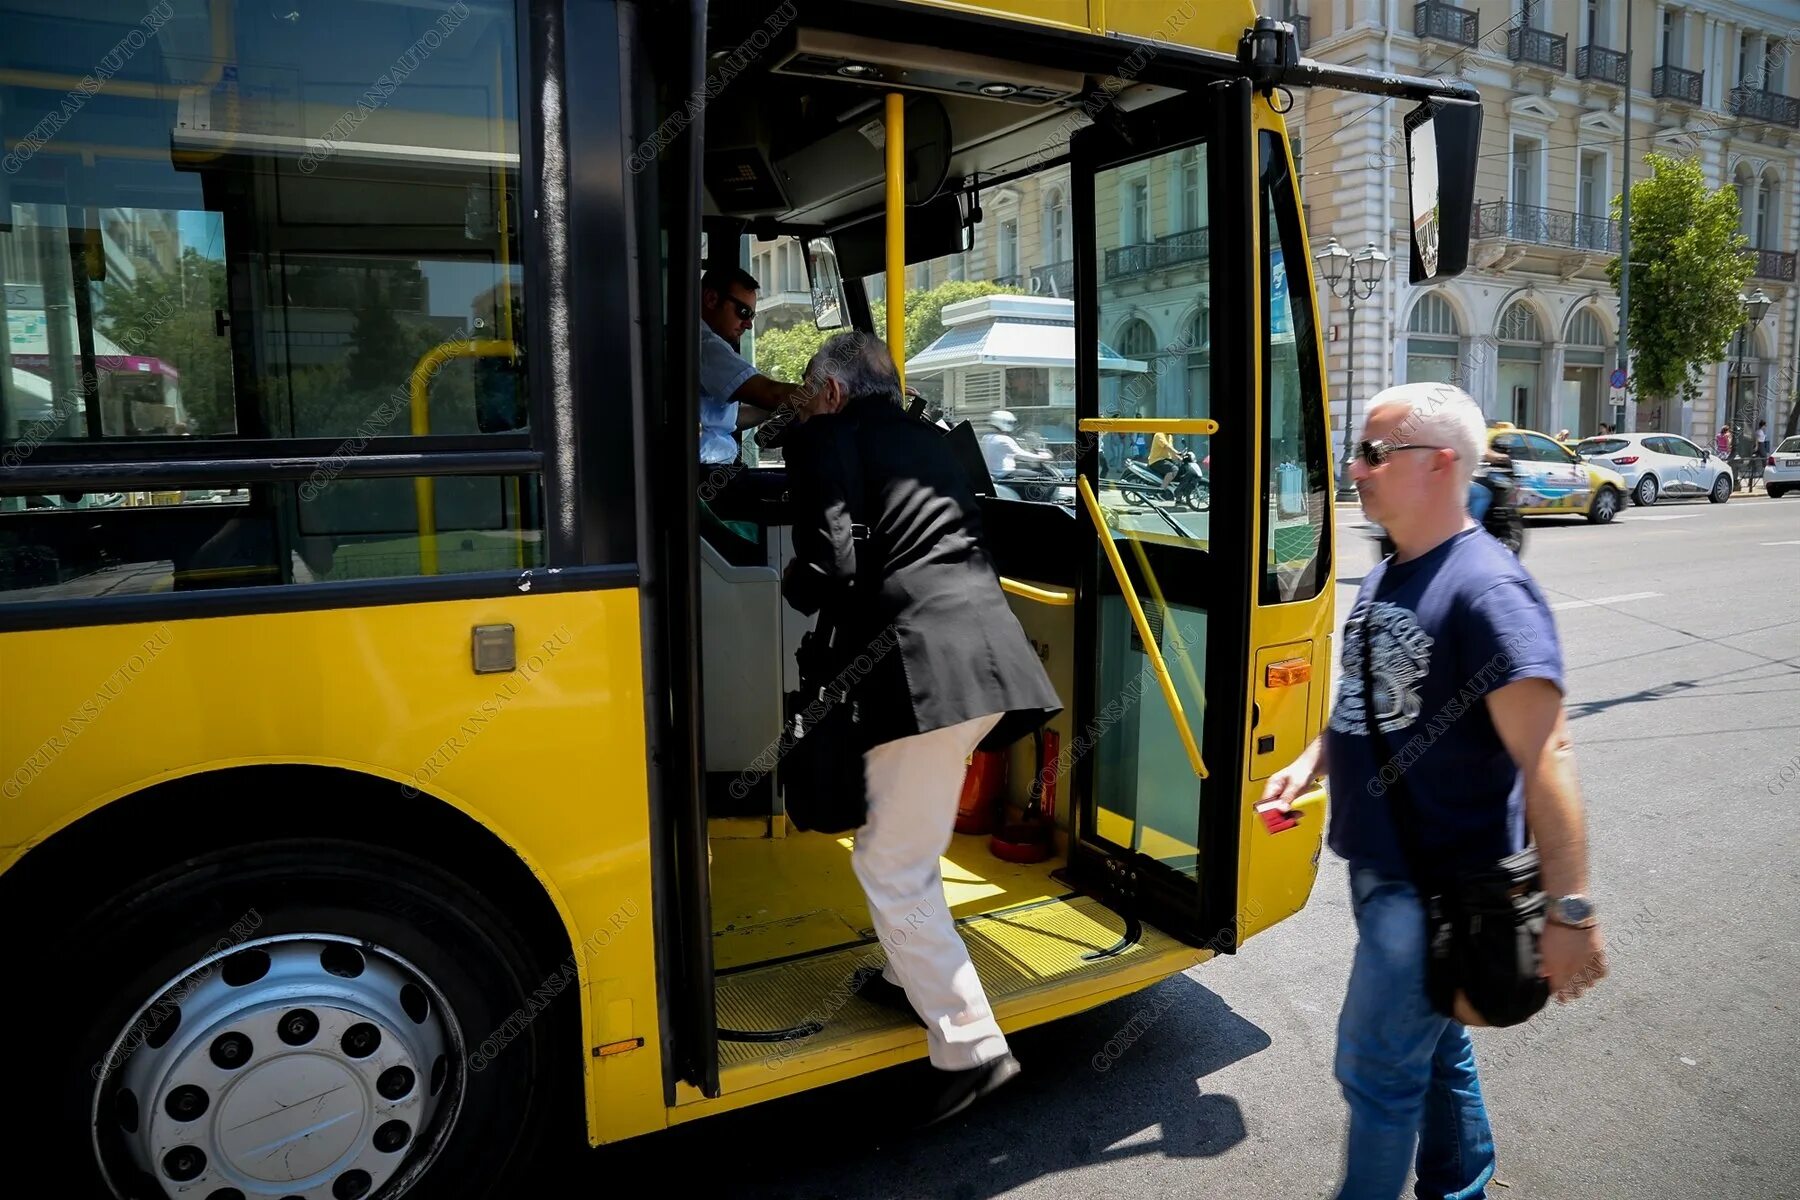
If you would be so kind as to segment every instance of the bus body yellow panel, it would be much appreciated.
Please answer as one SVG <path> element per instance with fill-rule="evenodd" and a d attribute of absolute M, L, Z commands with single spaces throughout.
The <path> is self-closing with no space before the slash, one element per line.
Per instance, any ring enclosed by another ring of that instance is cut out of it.
<path fill-rule="evenodd" d="M 581 989 L 583 1045 L 566 1048 L 581 1057 L 587 1077 L 590 1138 L 609 1142 L 665 1125 L 656 999 L 638 592 L 619 589 L 0 634 L 0 678 L 32 681 L 30 693 L 9 686 L 0 729 L 0 763 L 19 764 L 0 784 L 0 872 L 68 824 L 149 786 L 210 771 L 251 764 L 318 764 L 380 777 L 452 804 L 491 831 L 528 865 L 563 918 Z M 476 675 L 470 646 L 474 627 L 511 624 L 516 632 L 516 670 Z M 640 1036 L 643 1049 L 595 1057 L 590 1048 Z M 490 1031 L 469 1032 L 476 1046 Z"/>

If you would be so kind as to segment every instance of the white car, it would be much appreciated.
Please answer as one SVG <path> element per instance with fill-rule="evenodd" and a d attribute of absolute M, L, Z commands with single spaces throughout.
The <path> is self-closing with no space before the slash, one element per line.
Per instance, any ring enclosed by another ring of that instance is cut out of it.
<path fill-rule="evenodd" d="M 1800 492 L 1800 435 L 1783 439 L 1768 457 L 1763 469 L 1762 478 L 1765 491 L 1771 498 L 1778 498 L 1790 490 Z"/>
<path fill-rule="evenodd" d="M 1639 432 L 1603 435 L 1582 440 L 1575 448 L 1579 456 L 1623 475 L 1634 504 L 1648 506 L 1663 498 L 1707 497 L 1712 503 L 1723 503 L 1730 499 L 1735 482 L 1729 461 L 1679 435 L 1655 432 Z"/>

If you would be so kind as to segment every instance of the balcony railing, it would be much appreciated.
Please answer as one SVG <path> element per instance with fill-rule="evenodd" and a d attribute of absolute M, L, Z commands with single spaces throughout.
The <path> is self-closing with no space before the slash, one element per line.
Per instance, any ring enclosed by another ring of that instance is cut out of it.
<path fill-rule="evenodd" d="M 1193 262 L 1205 260 L 1209 254 L 1209 229 L 1202 228 L 1166 235 L 1152 242 L 1124 246 L 1107 250 L 1105 257 L 1105 275 L 1108 280 L 1121 278 Z"/>
<path fill-rule="evenodd" d="M 1796 253 L 1762 249 L 1754 249 L 1758 261 L 1753 269 L 1753 275 L 1757 278 L 1791 283 L 1796 282 L 1797 258 Z"/>
<path fill-rule="evenodd" d="M 1508 35 L 1508 57 L 1516 62 L 1524 62 L 1548 67 L 1560 73 L 1567 69 L 1567 37 L 1537 29 L 1525 28 L 1512 30 Z"/>
<path fill-rule="evenodd" d="M 1597 80 L 1623 86 L 1627 83 L 1627 59 L 1623 52 L 1596 45 L 1585 45 L 1578 48 L 1575 73 L 1577 78 Z"/>
<path fill-rule="evenodd" d="M 1023 278 L 1016 274 L 1006 274 L 991 277 L 990 282 L 998 285 L 1010 287 L 1023 287 Z"/>
<path fill-rule="evenodd" d="M 1777 92 L 1740 86 L 1732 89 L 1730 105 L 1731 115 L 1763 122 L 1800 127 L 1800 100 Z"/>
<path fill-rule="evenodd" d="M 1282 19 L 1294 26 L 1300 51 L 1304 53 L 1309 50 L 1311 41 L 1310 17 L 1296 14 L 1290 14 Z"/>
<path fill-rule="evenodd" d="M 1074 282 L 1073 261 L 1066 261 L 1032 267 L 1027 287 L 1033 294 L 1066 298 L 1072 297 Z"/>
<path fill-rule="evenodd" d="M 1415 7 L 1415 36 L 1474 47 L 1479 42 L 1479 14 L 1436 0 L 1421 0 Z"/>
<path fill-rule="evenodd" d="M 1609 218 L 1500 201 L 1477 203 L 1474 236 L 1602 253 L 1618 253 L 1620 246 L 1619 223 Z"/>
<path fill-rule="evenodd" d="M 1704 73 L 1669 65 L 1664 65 L 1653 68 L 1651 82 L 1652 97 L 1674 100 L 1697 106 L 1703 103 Z"/>

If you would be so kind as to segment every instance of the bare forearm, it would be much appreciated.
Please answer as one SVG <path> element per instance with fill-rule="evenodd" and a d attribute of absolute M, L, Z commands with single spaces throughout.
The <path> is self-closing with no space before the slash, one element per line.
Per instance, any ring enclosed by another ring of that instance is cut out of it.
<path fill-rule="evenodd" d="M 1487 702 L 1497 732 L 1523 777 L 1527 825 L 1538 848 L 1542 881 L 1549 894 L 1556 896 L 1584 893 L 1587 886 L 1587 845 L 1584 816 L 1573 764 L 1573 747 L 1558 689 L 1545 679 L 1530 678 L 1507 685 L 1490 694 Z"/>
<path fill-rule="evenodd" d="M 1573 769 L 1572 746 L 1559 721 L 1557 732 L 1547 743 L 1539 760 L 1525 775 L 1526 822 L 1538 847 L 1543 885 L 1550 896 L 1585 894 L 1588 886 L 1587 843 L 1584 814 Z"/>

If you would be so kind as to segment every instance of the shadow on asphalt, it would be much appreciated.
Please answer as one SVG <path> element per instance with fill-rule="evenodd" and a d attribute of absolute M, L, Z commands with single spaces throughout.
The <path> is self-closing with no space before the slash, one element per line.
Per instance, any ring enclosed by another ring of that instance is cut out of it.
<path fill-rule="evenodd" d="M 1221 1155 L 1247 1138 L 1238 1100 L 1207 1086 L 1207 1077 L 1272 1045 L 1270 1037 L 1206 987 L 1183 975 L 1099 1008 L 1008 1037 L 1024 1070 L 1009 1086 L 940 1126 L 919 1130 L 910 1114 L 937 1080 L 928 1063 L 913 1063 L 587 1153 L 575 1167 L 576 1177 L 599 1184 L 639 1171 L 653 1171 L 660 1191 L 721 1185 L 733 1197 L 931 1197 L 946 1200 L 986 1200 L 1056 1173 L 1146 1157 L 1195 1158 Z"/>

